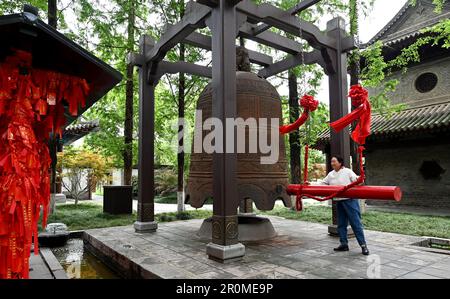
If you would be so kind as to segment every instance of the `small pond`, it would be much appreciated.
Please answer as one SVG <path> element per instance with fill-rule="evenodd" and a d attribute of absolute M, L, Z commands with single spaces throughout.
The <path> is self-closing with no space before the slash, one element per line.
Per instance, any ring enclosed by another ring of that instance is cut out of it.
<path fill-rule="evenodd" d="M 412 245 L 426 248 L 430 251 L 438 253 L 446 254 L 450 254 L 450 239 L 436 238 L 427 238 L 423 240 L 413 244 Z"/>
<path fill-rule="evenodd" d="M 117 279 L 121 278 L 117 275 L 96 257 L 84 248 L 83 240 L 79 238 L 73 238 L 68 240 L 67 244 L 65 246 L 52 248 L 52 252 L 65 270 L 70 279 Z"/>

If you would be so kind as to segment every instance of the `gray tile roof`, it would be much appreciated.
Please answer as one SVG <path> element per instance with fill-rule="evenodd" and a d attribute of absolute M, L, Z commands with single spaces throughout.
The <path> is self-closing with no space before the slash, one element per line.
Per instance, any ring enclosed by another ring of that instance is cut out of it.
<path fill-rule="evenodd" d="M 375 114 L 372 117 L 372 133 L 368 140 L 379 137 L 388 136 L 400 136 L 409 133 L 414 133 L 420 131 L 450 130 L 450 102 L 443 103 L 413 108 L 409 108 L 393 114 L 389 118 L 383 115 Z M 328 143 L 330 138 L 330 130 L 328 129 L 319 134 L 317 143 L 319 146 Z"/>
<path fill-rule="evenodd" d="M 70 125 L 65 129 L 65 133 L 71 133 L 76 134 L 81 132 L 82 131 L 91 131 L 98 128 L 99 126 L 99 121 L 97 120 L 92 120 L 94 121 L 81 122 L 76 124 Z"/>
<path fill-rule="evenodd" d="M 63 130 L 62 143 L 65 145 L 69 145 L 79 139 L 92 132 L 98 131 L 100 127 L 99 125 L 99 121 L 97 120 L 91 120 L 93 121 L 78 122 L 80 123 L 70 125 L 66 127 L 64 131 Z"/>
<path fill-rule="evenodd" d="M 398 31 L 389 33 L 390 30 L 402 22 L 408 17 L 407 14 L 411 14 L 417 11 L 418 7 L 421 5 L 435 6 L 430 0 L 418 0 L 415 8 L 412 3 L 408 0 L 396 15 L 369 41 L 361 47 L 365 48 L 379 40 L 381 40 L 385 46 L 392 46 L 396 44 L 401 43 L 410 39 L 415 39 L 422 34 L 423 36 L 422 29 L 438 24 L 442 20 L 450 17 L 449 7 L 448 3 L 445 4 L 442 12 L 435 14 L 424 21 L 418 22 L 411 26 Z"/>

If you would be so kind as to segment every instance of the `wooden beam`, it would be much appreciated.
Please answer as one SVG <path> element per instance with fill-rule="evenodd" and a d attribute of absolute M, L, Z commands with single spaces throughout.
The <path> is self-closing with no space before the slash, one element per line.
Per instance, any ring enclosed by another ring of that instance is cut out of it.
<path fill-rule="evenodd" d="M 175 62 L 162 61 L 158 63 L 158 74 L 163 75 L 167 73 L 175 74 L 176 73 L 185 73 L 199 76 L 203 77 L 212 78 L 212 69 L 209 67 L 199 65 L 182 61 Z"/>
<path fill-rule="evenodd" d="M 245 38 L 285 52 L 293 55 L 297 54 L 301 52 L 301 44 L 293 40 L 275 33 L 268 31 L 257 34 L 254 33 L 255 26 L 248 23 L 240 27 L 240 35 Z"/>
<path fill-rule="evenodd" d="M 219 0 L 197 0 L 198 3 L 208 6 L 212 8 L 217 7 L 219 4 Z M 243 0 L 227 0 L 229 4 L 229 5 L 233 6 Z"/>
<path fill-rule="evenodd" d="M 189 35 L 197 29 L 205 27 L 204 21 L 211 13 L 211 8 L 194 2 L 189 2 L 186 10 L 187 12 L 183 19 L 175 25 L 168 27 L 166 32 L 162 35 L 160 39 L 152 49 L 150 52 L 145 54 L 145 58 L 146 62 L 152 63 L 161 61 L 165 56 L 168 51 L 183 40 Z"/>
<path fill-rule="evenodd" d="M 303 36 L 301 37 L 308 41 L 311 46 L 319 50 L 324 47 L 334 49 L 336 49 L 336 40 L 332 37 L 322 33 L 319 28 L 309 22 L 301 20 L 295 16 L 285 16 L 285 11 L 269 4 L 257 5 L 250 0 L 244 0 L 236 6 L 237 11 L 246 14 L 248 17 L 249 21 L 259 22 L 263 22 L 269 25 L 277 28 L 298 37 Z M 302 30 L 302 34 L 300 34 L 300 30 Z"/>
<path fill-rule="evenodd" d="M 193 32 L 185 38 L 182 42 L 189 45 L 210 51 L 211 51 L 211 37 L 197 32 Z M 249 54 L 249 58 L 251 62 L 265 67 L 273 63 L 273 59 L 271 56 L 252 50 L 248 50 Z M 238 47 L 238 45 L 235 46 Z"/>
<path fill-rule="evenodd" d="M 295 54 L 297 55 L 292 55 L 287 58 L 262 69 L 257 74 L 264 78 L 267 78 L 288 70 L 299 65 L 303 63 L 301 54 Z M 317 63 L 324 67 L 324 64 L 322 58 L 321 52 L 317 50 L 311 51 L 313 52 L 304 53 L 304 64 L 312 64 Z"/>
<path fill-rule="evenodd" d="M 285 12 L 285 15 L 295 15 L 305 10 L 321 1 L 322 0 L 304 0 Z M 255 34 L 259 34 L 273 27 L 267 24 L 263 24 L 255 28 L 254 32 Z"/>

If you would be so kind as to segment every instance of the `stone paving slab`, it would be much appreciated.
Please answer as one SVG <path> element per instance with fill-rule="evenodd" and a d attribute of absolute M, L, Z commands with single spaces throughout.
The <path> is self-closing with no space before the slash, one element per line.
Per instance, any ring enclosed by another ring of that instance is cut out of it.
<path fill-rule="evenodd" d="M 36 255 L 32 252 L 29 260 L 30 266 L 29 278 L 32 279 L 54 279 L 54 278 L 49 268 L 48 268 L 41 255 Z"/>
<path fill-rule="evenodd" d="M 29 261 L 30 266 L 29 279 L 68 279 L 67 274 L 50 249 L 45 247 L 41 247 L 37 256 L 32 250 Z"/>
<path fill-rule="evenodd" d="M 142 234 L 135 233 L 132 226 L 128 226 L 89 230 L 85 232 L 84 239 L 90 249 L 107 263 L 111 263 L 126 277 L 161 278 L 205 278 L 214 279 L 237 278 L 268 278 L 272 279 L 283 278 L 388 278 L 400 278 L 404 279 L 419 278 L 450 278 L 450 255 L 433 253 L 411 245 L 423 239 L 419 237 L 371 231 L 365 231 L 371 253 L 369 257 L 362 256 L 355 239 L 350 241 L 350 252 L 336 253 L 332 249 L 338 244 L 338 239 L 328 235 L 326 225 L 284 219 L 279 217 L 269 217 L 278 234 L 275 238 L 261 242 L 243 243 L 246 247 L 246 256 L 240 261 L 236 261 L 229 264 L 222 264 L 208 259 L 206 252 L 206 244 L 210 241 L 200 239 L 195 235 L 203 220 L 178 221 L 167 223 L 160 223 L 157 232 Z"/>

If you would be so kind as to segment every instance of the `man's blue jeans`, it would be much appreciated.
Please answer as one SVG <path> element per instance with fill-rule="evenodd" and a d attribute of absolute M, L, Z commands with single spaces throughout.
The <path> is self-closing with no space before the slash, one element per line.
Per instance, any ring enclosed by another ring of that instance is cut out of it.
<path fill-rule="evenodd" d="M 359 201 L 358 199 L 350 199 L 346 200 L 337 201 L 338 225 L 338 232 L 340 237 L 340 241 L 342 245 L 348 245 L 347 232 L 347 228 L 349 223 L 352 228 L 357 240 L 360 246 L 366 244 L 363 227 L 361 220 L 361 215 Z"/>

